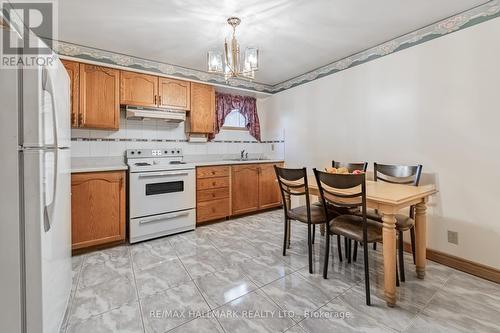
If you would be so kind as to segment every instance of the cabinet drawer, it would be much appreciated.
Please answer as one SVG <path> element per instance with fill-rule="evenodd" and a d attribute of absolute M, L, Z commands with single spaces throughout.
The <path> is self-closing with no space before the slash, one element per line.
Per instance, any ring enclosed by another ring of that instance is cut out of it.
<path fill-rule="evenodd" d="M 213 189 L 218 188 L 229 187 L 229 177 L 215 177 L 217 178 L 213 178 L 199 179 L 197 181 L 197 190 Z"/>
<path fill-rule="evenodd" d="M 129 226 L 129 236 L 130 243 L 134 243 L 145 240 L 195 229 L 195 210 L 193 209 L 177 212 L 157 215 L 149 217 L 130 219 Z"/>
<path fill-rule="evenodd" d="M 229 176 L 229 166 L 215 166 L 213 167 L 201 167 L 197 168 L 197 178 L 199 179 L 203 178 L 224 177 Z"/>
<path fill-rule="evenodd" d="M 211 201 L 201 202 L 197 204 L 197 222 L 201 222 L 223 218 L 229 215 L 229 199 L 228 198 L 224 199 L 215 200 Z"/>
<path fill-rule="evenodd" d="M 209 189 L 205 190 L 197 191 L 197 202 L 201 202 L 206 201 L 221 199 L 230 197 L 229 196 L 229 189 L 230 188 L 226 187 L 225 188 Z"/>

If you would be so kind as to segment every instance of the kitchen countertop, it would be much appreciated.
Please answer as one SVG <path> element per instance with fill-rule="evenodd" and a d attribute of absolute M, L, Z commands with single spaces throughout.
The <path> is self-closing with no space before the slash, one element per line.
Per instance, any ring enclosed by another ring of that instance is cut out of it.
<path fill-rule="evenodd" d="M 74 173 L 95 172 L 127 170 L 128 168 L 123 157 L 117 156 L 111 157 L 73 157 L 71 160 L 71 172 Z M 280 163 L 284 161 L 281 159 L 261 159 L 263 160 L 253 159 L 244 161 L 236 160 L 220 159 L 222 160 L 208 160 L 204 161 L 186 160 L 186 162 L 195 164 L 195 166 L 205 166 L 228 165 L 246 164 L 265 163 Z"/>
<path fill-rule="evenodd" d="M 118 156 L 114 156 L 112 157 L 73 157 L 71 160 L 71 172 L 74 173 L 95 172 L 110 171 L 114 171 L 127 170 L 128 166 L 125 164 L 124 157 Z"/>
<path fill-rule="evenodd" d="M 281 159 L 269 159 L 255 160 L 251 159 L 253 160 L 224 160 L 202 161 L 195 161 L 190 163 L 194 163 L 197 167 L 200 166 L 206 166 L 227 165 L 247 164 L 268 163 L 278 163 L 285 162 Z"/>

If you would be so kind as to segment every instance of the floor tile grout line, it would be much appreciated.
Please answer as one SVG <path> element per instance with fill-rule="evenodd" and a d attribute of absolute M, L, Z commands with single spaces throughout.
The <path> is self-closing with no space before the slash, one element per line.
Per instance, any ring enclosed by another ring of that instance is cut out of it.
<path fill-rule="evenodd" d="M 143 332 L 146 332 L 146 327 L 144 323 L 144 315 L 143 313 L 141 301 L 137 285 L 137 282 L 135 272 L 135 268 L 134 263 L 132 257 L 131 249 L 130 248 L 128 252 L 134 281 L 134 285 L 136 293 L 137 299 L 137 304 L 139 308 L 139 313 L 140 315 Z"/>
<path fill-rule="evenodd" d="M 420 309 L 419 310 L 411 324 L 406 327 L 405 330 L 406 330 L 411 327 L 411 326 L 419 315 L 429 306 L 431 302 L 440 291 L 444 289 L 444 288 L 452 277 L 453 276 L 453 272 L 451 272 L 451 273 L 441 285 L 440 287 L 436 289 L 436 290 L 423 307 Z"/>
<path fill-rule="evenodd" d="M 72 313 L 74 302 L 74 297 L 75 297 L 78 290 L 78 287 L 82 270 L 83 270 L 83 265 L 87 255 L 86 254 L 82 254 L 83 258 L 82 257 L 82 262 L 80 263 L 76 277 L 75 289 L 70 295 L 70 299 L 68 303 L 68 308 L 65 310 L 68 311 L 67 322 L 63 323 L 65 325 L 64 329 L 64 333 L 66 333 L 71 322 Z"/>
<path fill-rule="evenodd" d="M 195 287 L 198 291 L 201 296 L 208 307 L 209 311 L 202 313 L 202 315 L 209 312 L 213 311 L 212 308 L 200 289 L 197 284 L 195 280 L 191 275 L 191 274 L 180 257 L 174 246 L 172 245 L 170 240 L 168 240 L 169 243 L 174 250 L 179 261 L 190 278 Z M 172 330 L 190 322 L 197 319 L 198 318 L 202 316 L 200 316 L 191 319 L 184 323 L 173 328 L 172 329 Z M 221 324 L 217 321 L 219 325 Z"/>
<path fill-rule="evenodd" d="M 75 321 L 75 323 L 79 323 L 87 321 L 93 318 L 99 317 L 112 311 L 118 309 L 123 306 L 139 300 L 139 298 L 136 299 L 136 300 L 124 303 L 120 305 L 113 307 L 110 308 L 105 311 L 90 316 L 84 319 L 79 320 Z M 91 288 L 107 282 L 109 282 L 109 280 L 98 284 L 87 287 L 82 288 L 82 289 L 87 288 Z M 124 278 L 124 276 L 120 276 L 111 280 L 111 281 L 120 279 Z M 131 267 L 132 275 L 133 273 L 133 268 Z M 81 269 L 82 271 L 83 269 L 83 264 Z"/>

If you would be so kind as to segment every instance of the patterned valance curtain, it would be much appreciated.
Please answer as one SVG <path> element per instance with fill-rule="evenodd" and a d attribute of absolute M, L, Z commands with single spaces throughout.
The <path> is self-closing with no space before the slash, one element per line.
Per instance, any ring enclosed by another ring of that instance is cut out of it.
<path fill-rule="evenodd" d="M 212 140 L 222 127 L 226 117 L 229 113 L 235 109 L 238 109 L 240 113 L 244 116 L 247 122 L 246 127 L 254 138 L 260 142 L 261 141 L 260 126 L 256 104 L 256 98 L 247 96 L 243 96 L 220 93 L 216 92 L 216 120 L 214 133 L 208 137 Z"/>

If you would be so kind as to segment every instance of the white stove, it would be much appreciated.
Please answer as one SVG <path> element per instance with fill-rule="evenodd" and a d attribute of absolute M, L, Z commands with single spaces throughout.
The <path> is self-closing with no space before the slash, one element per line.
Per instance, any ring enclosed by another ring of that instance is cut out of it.
<path fill-rule="evenodd" d="M 126 155 L 129 172 L 129 238 L 131 243 L 195 229 L 196 209 L 195 193 L 196 189 L 195 180 L 195 165 L 190 163 L 184 163 L 182 150 L 178 148 L 172 149 L 141 149 L 127 150 Z"/>

